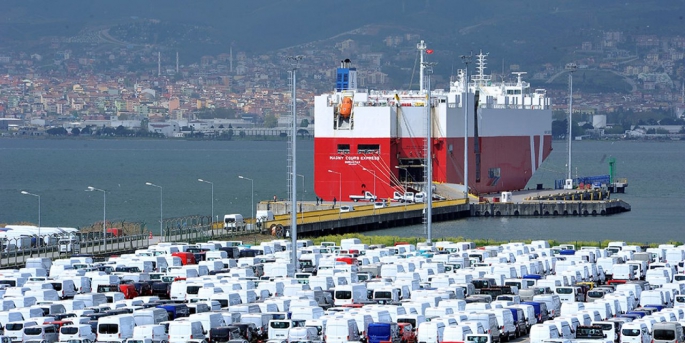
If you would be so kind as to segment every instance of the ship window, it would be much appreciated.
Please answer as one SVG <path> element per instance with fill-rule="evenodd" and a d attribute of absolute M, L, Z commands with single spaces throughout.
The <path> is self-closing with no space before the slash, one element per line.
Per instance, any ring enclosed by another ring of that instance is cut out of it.
<path fill-rule="evenodd" d="M 359 144 L 357 149 L 359 154 L 379 154 L 380 150 L 379 145 L 378 145 Z"/>
<path fill-rule="evenodd" d="M 521 90 L 519 89 L 509 89 L 508 91 L 507 89 L 507 94 L 510 95 L 514 95 L 521 94 Z"/>
<path fill-rule="evenodd" d="M 492 178 L 500 177 L 500 168 L 490 168 L 489 171 L 489 177 Z"/>
<path fill-rule="evenodd" d="M 350 145 L 348 144 L 338 144 L 337 153 L 340 154 L 349 154 L 350 152 Z"/>

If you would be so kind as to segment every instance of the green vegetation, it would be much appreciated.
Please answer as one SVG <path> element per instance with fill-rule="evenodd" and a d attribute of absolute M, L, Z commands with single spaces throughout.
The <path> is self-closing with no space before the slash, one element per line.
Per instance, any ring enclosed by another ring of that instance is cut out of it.
<path fill-rule="evenodd" d="M 369 236 L 357 234 L 344 234 L 342 235 L 329 235 L 312 238 L 315 244 L 319 244 L 322 242 L 336 242 L 338 245 L 342 239 L 357 238 L 364 244 L 371 245 L 378 245 L 382 244 L 386 246 L 392 246 L 396 243 L 403 242 L 414 244 L 425 241 L 425 237 L 410 237 L 388 236 Z M 433 242 L 445 241 L 460 242 L 470 241 L 468 242 L 474 242 L 477 246 L 498 245 L 512 242 L 510 241 L 491 239 L 466 239 L 463 237 L 449 237 L 436 239 Z M 583 246 L 592 246 L 602 248 L 608 247 L 609 240 L 599 241 L 576 241 L 564 242 L 553 240 L 548 240 L 550 246 L 556 246 L 562 244 L 572 244 L 578 249 Z M 626 244 L 632 245 L 656 247 L 660 244 L 658 243 L 630 242 Z M 673 241 L 669 241 L 667 244 L 681 245 L 681 242 Z M 531 243 L 530 239 L 516 242 Z"/>
<path fill-rule="evenodd" d="M 203 109 L 199 111 L 195 112 L 197 119 L 232 119 L 236 118 L 236 110 L 232 108 L 214 108 L 212 109 Z"/>

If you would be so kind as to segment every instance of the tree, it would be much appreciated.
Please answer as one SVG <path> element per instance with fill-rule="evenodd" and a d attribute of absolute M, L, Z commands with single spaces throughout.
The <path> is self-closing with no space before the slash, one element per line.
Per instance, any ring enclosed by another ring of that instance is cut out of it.
<path fill-rule="evenodd" d="M 123 136 L 127 135 L 128 131 L 123 125 L 119 125 L 115 130 L 115 135 L 119 136 Z"/>
<path fill-rule="evenodd" d="M 73 129 L 72 127 L 71 134 L 74 136 L 79 136 L 81 132 L 81 130 L 79 128 L 75 127 Z"/>
<path fill-rule="evenodd" d="M 65 128 L 61 127 L 56 127 L 58 128 L 52 128 L 47 130 L 46 132 L 50 135 L 67 135 L 67 131 Z"/>
<path fill-rule="evenodd" d="M 305 128 L 309 126 L 309 122 L 308 119 L 303 119 L 300 124 L 300 127 L 304 127 Z"/>
<path fill-rule="evenodd" d="M 145 118 L 141 120 L 140 126 L 140 130 L 147 132 L 148 131 L 149 119 L 147 118 Z"/>
<path fill-rule="evenodd" d="M 278 121 L 274 114 L 267 114 L 264 119 L 264 126 L 268 128 L 272 128 L 277 127 L 278 123 Z"/>
<path fill-rule="evenodd" d="M 89 135 L 92 133 L 90 126 L 87 126 L 83 128 L 80 132 L 80 134 Z"/>
<path fill-rule="evenodd" d="M 567 120 L 554 120 L 552 123 L 552 136 L 555 137 L 560 137 L 565 136 L 567 132 L 568 122 Z"/>

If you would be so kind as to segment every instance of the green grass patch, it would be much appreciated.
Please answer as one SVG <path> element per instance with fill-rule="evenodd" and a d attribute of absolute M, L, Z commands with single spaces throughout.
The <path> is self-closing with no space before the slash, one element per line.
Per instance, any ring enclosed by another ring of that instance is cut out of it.
<path fill-rule="evenodd" d="M 426 241 L 424 237 L 377 236 L 371 236 L 356 234 L 344 234 L 342 235 L 332 235 L 320 236 L 312 239 L 317 245 L 323 242 L 335 242 L 338 246 L 342 239 L 358 238 L 363 244 L 372 245 L 379 245 L 392 246 L 399 242 L 403 242 L 411 244 L 415 244 Z M 478 247 L 492 245 L 499 245 L 514 242 L 522 242 L 528 244 L 533 240 L 515 241 L 482 239 L 468 240 L 462 237 L 448 237 L 435 239 L 434 242 L 446 241 L 457 242 L 474 242 Z M 606 248 L 611 240 L 595 241 L 571 241 L 565 242 L 553 240 L 548 240 L 551 247 L 563 244 L 573 244 L 578 249 L 584 246 L 589 246 L 601 248 Z M 635 245 L 645 247 L 658 247 L 659 243 L 627 242 L 628 245 Z M 666 244 L 682 245 L 682 242 L 670 241 Z"/>

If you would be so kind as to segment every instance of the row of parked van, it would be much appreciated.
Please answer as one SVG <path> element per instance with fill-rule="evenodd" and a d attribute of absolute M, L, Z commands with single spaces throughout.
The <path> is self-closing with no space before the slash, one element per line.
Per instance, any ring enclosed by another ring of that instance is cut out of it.
<path fill-rule="evenodd" d="M 360 341 L 404 343 L 411 342 L 436 343 L 472 341 L 484 343 L 505 341 L 528 334 L 534 343 L 552 339 L 592 339 L 618 342 L 645 343 L 671 336 L 682 342 L 682 329 L 678 323 L 684 316 L 679 301 L 683 287 L 678 278 L 679 261 L 666 261 L 679 247 L 663 246 L 656 252 L 613 242 L 610 249 L 562 247 L 549 247 L 548 242 L 515 243 L 477 248 L 470 242 L 439 242 L 434 246 L 400 244 L 390 247 L 366 245 L 355 239 L 344 239 L 340 243 L 326 242 L 316 246 L 309 240 L 297 241 L 298 263 L 291 263 L 291 241 L 273 241 L 250 247 L 237 241 L 220 241 L 197 244 L 162 243 L 143 250 L 97 262 L 87 256 L 56 260 L 32 258 L 22 270 L 0 270 L 1 300 L 0 322 L 4 336 L 15 342 L 33 340 L 83 342 L 226 342 L 231 340 L 318 341 L 341 343 Z M 663 268 L 664 281 L 654 290 L 649 282 L 634 276 Z M 624 279 L 620 271 L 624 265 L 632 269 Z"/>

